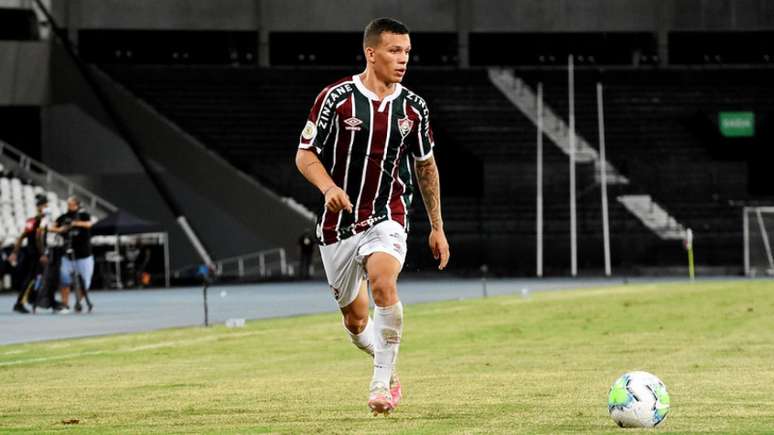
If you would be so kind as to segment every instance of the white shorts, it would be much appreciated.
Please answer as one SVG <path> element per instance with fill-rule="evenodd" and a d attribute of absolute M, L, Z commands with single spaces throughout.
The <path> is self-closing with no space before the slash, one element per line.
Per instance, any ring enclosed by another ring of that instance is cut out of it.
<path fill-rule="evenodd" d="M 365 231 L 333 244 L 320 247 L 321 255 L 328 282 L 340 307 L 347 307 L 357 298 L 362 279 L 366 276 L 363 262 L 366 257 L 376 252 L 383 252 L 394 256 L 399 262 L 402 269 L 404 263 L 407 247 L 407 235 L 403 227 L 398 222 L 388 220 L 377 224 Z"/>

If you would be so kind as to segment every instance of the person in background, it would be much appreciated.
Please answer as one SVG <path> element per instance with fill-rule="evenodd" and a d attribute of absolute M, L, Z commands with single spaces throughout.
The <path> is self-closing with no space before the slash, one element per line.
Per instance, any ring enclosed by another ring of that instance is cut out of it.
<path fill-rule="evenodd" d="M 60 235 L 65 243 L 65 251 L 62 257 L 60 271 L 61 296 L 63 305 L 62 313 L 69 313 L 69 297 L 74 275 L 82 280 L 84 292 L 90 288 L 94 267 L 94 258 L 92 254 L 91 239 L 91 230 L 92 224 L 90 214 L 82 209 L 80 199 L 72 195 L 67 201 L 68 212 L 58 217 L 55 224 L 50 230 Z M 80 313 L 81 309 L 80 302 L 83 296 L 83 291 L 76 295 L 75 311 Z M 91 304 L 88 309 L 91 311 Z"/>
<path fill-rule="evenodd" d="M 46 245 L 46 229 L 48 225 L 46 211 L 48 201 L 45 194 L 39 194 L 35 196 L 37 212 L 35 216 L 26 220 L 24 231 L 17 239 L 8 260 L 10 264 L 15 264 L 22 269 L 22 278 L 18 297 L 13 307 L 13 311 L 24 314 L 30 313 L 25 305 L 38 276 L 43 272 L 49 261 Z M 23 240 L 27 241 L 23 255 L 24 261 L 18 262 Z"/>

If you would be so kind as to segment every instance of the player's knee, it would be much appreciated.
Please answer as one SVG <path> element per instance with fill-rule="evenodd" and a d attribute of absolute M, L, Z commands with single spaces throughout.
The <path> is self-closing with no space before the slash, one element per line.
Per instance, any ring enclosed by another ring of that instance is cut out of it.
<path fill-rule="evenodd" d="M 397 289 L 396 280 L 392 277 L 381 275 L 383 276 L 377 276 L 370 279 L 371 284 L 372 292 L 377 293 L 386 294 L 395 293 Z"/>
<path fill-rule="evenodd" d="M 375 302 L 380 306 L 391 305 L 397 302 L 397 284 L 394 278 L 386 276 L 377 276 L 370 279 L 371 284 L 371 288 Z"/>
<path fill-rule="evenodd" d="M 368 316 L 358 316 L 352 313 L 344 316 L 344 325 L 351 333 L 358 334 L 364 330 L 368 322 Z"/>

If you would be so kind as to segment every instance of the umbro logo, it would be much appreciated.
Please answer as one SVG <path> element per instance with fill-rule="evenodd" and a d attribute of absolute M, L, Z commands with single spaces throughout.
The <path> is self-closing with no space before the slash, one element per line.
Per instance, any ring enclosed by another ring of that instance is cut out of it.
<path fill-rule="evenodd" d="M 355 117 L 351 117 L 343 121 L 347 126 L 344 128 L 347 130 L 356 131 L 360 131 L 361 129 L 360 125 L 364 122 L 363 121 Z"/>

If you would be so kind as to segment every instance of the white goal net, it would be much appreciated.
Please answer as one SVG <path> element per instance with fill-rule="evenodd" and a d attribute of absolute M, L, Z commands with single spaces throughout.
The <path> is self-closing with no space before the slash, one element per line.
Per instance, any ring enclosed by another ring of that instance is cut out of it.
<path fill-rule="evenodd" d="M 745 207 L 743 217 L 744 252 L 745 274 L 748 276 L 774 276 L 774 258 L 772 254 L 774 231 L 774 207 Z"/>

